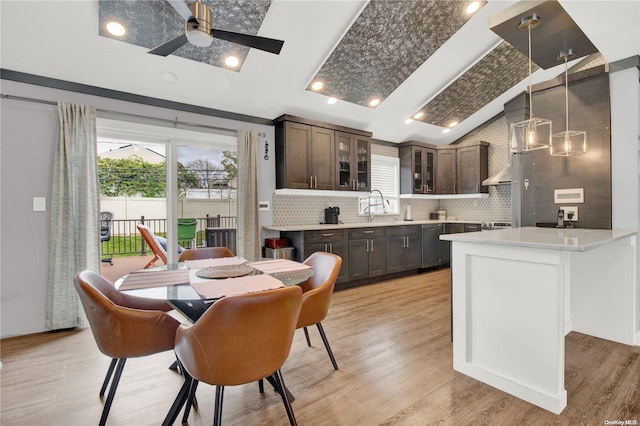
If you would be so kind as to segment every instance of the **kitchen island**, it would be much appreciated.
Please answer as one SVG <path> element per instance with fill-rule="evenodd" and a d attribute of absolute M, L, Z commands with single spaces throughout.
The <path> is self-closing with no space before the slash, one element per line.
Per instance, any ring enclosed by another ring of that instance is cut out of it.
<path fill-rule="evenodd" d="M 453 368 L 458 371 L 559 415 L 567 404 L 567 394 L 564 385 L 564 335 L 573 331 L 630 345 L 640 345 L 638 309 L 640 303 L 636 272 L 636 233 L 632 231 L 610 230 L 533 228 L 527 227 L 484 232 L 442 235 L 440 239 L 452 241 L 452 259 Z"/>

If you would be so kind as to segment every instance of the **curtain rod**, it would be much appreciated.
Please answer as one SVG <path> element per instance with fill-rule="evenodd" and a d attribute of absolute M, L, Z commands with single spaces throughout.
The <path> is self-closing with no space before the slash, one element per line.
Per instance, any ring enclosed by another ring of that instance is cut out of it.
<path fill-rule="evenodd" d="M 175 128 L 179 125 L 214 130 L 218 130 L 235 133 L 238 129 L 225 128 L 206 125 L 197 123 L 185 122 L 186 121 L 173 120 L 128 113 L 124 113 L 120 111 L 116 111 L 96 108 L 97 113 L 98 112 L 118 115 L 120 116 L 133 117 L 164 122 L 173 124 Z M 4 94 L 0 94 L 0 98 L 14 100 L 57 106 L 57 102 L 40 99 Z M 266 137 L 266 132 L 259 132 L 258 135 L 262 137 Z"/>

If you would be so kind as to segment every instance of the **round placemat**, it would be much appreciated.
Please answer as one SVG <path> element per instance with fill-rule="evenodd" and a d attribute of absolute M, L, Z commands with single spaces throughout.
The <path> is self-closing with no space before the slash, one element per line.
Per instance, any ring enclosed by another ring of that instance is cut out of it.
<path fill-rule="evenodd" d="M 226 278 L 238 277 L 243 276 L 250 274 L 253 270 L 249 265 L 245 264 L 240 264 L 238 265 L 229 265 L 213 266 L 202 268 L 195 272 L 196 276 L 203 278 L 219 279 Z"/>

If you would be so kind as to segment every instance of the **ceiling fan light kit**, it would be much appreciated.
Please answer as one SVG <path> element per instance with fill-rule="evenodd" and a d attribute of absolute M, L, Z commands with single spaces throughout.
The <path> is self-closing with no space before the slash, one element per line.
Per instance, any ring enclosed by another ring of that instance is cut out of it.
<path fill-rule="evenodd" d="M 186 6 L 180 0 L 173 0 L 168 2 L 185 20 L 185 33 L 149 51 L 149 53 L 161 56 L 167 56 L 175 51 L 187 43 L 200 47 L 207 47 L 211 45 L 214 38 L 269 52 L 275 54 L 279 54 L 282 48 L 284 41 L 253 35 L 218 29 L 212 27 L 212 16 L 211 9 L 200 0 L 190 3 Z M 185 7 L 189 7 L 187 13 Z M 184 16 L 190 13 L 190 16 Z"/>
<path fill-rule="evenodd" d="M 552 137 L 552 121 L 543 118 L 535 117 L 533 111 L 532 78 L 531 30 L 540 24 L 540 19 L 538 15 L 534 14 L 521 20 L 519 27 L 522 30 L 528 30 L 529 56 L 529 119 L 510 124 L 510 147 L 513 152 L 526 152 L 551 147 Z"/>
<path fill-rule="evenodd" d="M 586 152 L 586 131 L 569 130 L 569 117 L 568 94 L 568 60 L 575 56 L 571 48 L 565 52 L 561 52 L 558 56 L 558 60 L 564 60 L 565 64 L 565 116 L 566 130 L 552 135 L 552 145 L 549 153 L 553 156 L 569 156 L 583 154 Z"/>

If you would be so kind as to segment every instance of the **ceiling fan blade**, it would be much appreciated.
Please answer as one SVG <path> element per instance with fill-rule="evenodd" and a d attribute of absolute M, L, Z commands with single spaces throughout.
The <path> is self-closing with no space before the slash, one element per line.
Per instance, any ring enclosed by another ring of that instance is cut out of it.
<path fill-rule="evenodd" d="M 149 53 L 165 57 L 172 53 L 181 47 L 188 42 L 186 34 L 183 34 L 178 37 L 174 39 L 164 43 L 156 47 L 148 52 Z"/>
<path fill-rule="evenodd" d="M 180 14 L 185 21 L 188 21 L 193 19 L 192 12 L 184 1 L 185 0 L 166 0 L 176 11 L 176 12 Z"/>
<path fill-rule="evenodd" d="M 217 29 L 212 29 L 212 36 L 219 39 L 254 48 L 275 54 L 279 54 L 282 48 L 284 41 L 252 35 Z"/>

